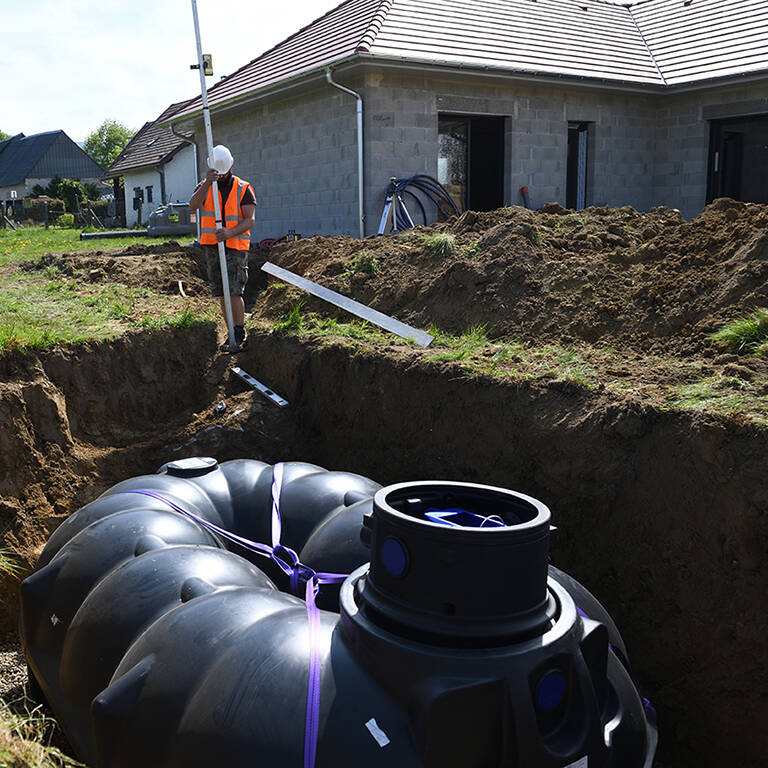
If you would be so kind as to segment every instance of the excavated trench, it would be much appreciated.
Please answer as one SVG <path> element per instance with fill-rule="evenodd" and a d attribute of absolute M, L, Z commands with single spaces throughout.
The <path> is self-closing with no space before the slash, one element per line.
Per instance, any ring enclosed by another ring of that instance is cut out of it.
<path fill-rule="evenodd" d="M 761 658 L 765 634 L 763 553 L 768 495 L 763 453 L 752 429 L 680 413 L 663 413 L 626 401 L 620 404 L 558 381 L 532 386 L 435 372 L 411 355 L 352 354 L 342 345 L 313 346 L 279 334 L 256 335 L 236 363 L 288 399 L 290 407 L 280 410 L 228 372 L 232 359 L 216 353 L 213 328 L 191 331 L 157 331 L 106 344 L 5 363 L 0 388 L 0 516 L 4 541 L 31 563 L 52 529 L 68 514 L 123 478 L 154 471 L 167 459 L 209 454 L 221 460 L 246 456 L 269 462 L 298 459 L 366 475 L 381 483 L 440 478 L 496 484 L 533 495 L 551 507 L 558 532 L 553 547 L 554 561 L 593 591 L 612 614 L 626 639 L 637 675 L 659 712 L 662 765 L 678 766 L 765 765 L 766 670 Z M 2 628 L 8 637 L 15 631 L 17 604 L 11 584 L 3 585 Z"/>
<path fill-rule="evenodd" d="M 361 474 L 383 484 L 413 480 L 442 479 L 495 484 L 536 497 L 549 506 L 558 530 L 552 546 L 553 561 L 600 598 L 622 631 L 637 677 L 659 713 L 659 764 L 678 768 L 767 765 L 768 675 L 763 659 L 768 621 L 763 605 L 767 589 L 768 475 L 765 470 L 768 360 L 748 354 L 722 354 L 709 337 L 724 323 L 768 304 L 768 207 L 719 199 L 689 223 L 675 211 L 591 208 L 577 215 L 552 204 L 536 212 L 513 208 L 461 217 L 430 229 L 370 240 L 314 237 L 273 249 L 270 260 L 406 322 L 459 334 L 473 326 L 487 329 L 489 360 L 506 355 L 506 365 L 524 365 L 529 351 L 557 344 L 562 359 L 582 359 L 594 380 L 588 387 L 556 372 L 525 379 L 485 376 L 402 345 L 355 343 L 255 331 L 236 364 L 290 401 L 281 410 L 228 372 L 233 359 L 218 353 L 214 326 L 145 332 L 104 343 L 0 361 L 0 542 L 30 567 L 53 529 L 69 514 L 124 478 L 151 472 L 170 459 L 210 455 L 218 459 L 301 460 Z M 147 286 L 178 302 L 180 281 L 193 302 L 207 295 L 198 252 L 169 242 L 163 246 L 133 246 L 120 252 L 49 255 L 25 268 L 54 266 L 71 279 Z M 669 389 L 685 390 L 701 381 L 730 387 L 736 401 L 751 398 L 750 417 L 668 408 Z M 299 299 L 276 283 L 256 297 L 267 281 L 254 270 L 247 299 L 252 327 L 272 328 Z M 0 585 L 0 631 L 11 642 L 17 627 L 17 585 L 7 577 Z M 434 233 L 451 242 L 452 255 L 439 255 L 429 243 Z"/>

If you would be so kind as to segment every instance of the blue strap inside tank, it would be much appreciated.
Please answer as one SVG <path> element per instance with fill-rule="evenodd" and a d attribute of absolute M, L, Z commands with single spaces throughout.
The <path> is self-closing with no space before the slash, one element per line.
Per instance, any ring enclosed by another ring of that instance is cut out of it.
<path fill-rule="evenodd" d="M 485 516 L 477 514 L 461 508 L 440 509 L 434 508 L 428 508 L 424 513 L 424 517 L 429 520 L 436 523 L 452 527 L 486 528 L 495 527 L 504 527 L 506 524 L 500 516 L 496 515 Z"/>

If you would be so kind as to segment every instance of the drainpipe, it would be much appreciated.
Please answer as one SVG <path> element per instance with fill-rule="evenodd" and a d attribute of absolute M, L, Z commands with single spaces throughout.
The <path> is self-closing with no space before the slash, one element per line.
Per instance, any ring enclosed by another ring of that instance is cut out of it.
<path fill-rule="evenodd" d="M 364 199 L 363 200 L 364 187 L 363 144 L 363 107 L 362 96 L 356 92 L 335 82 L 332 78 L 332 73 L 330 68 L 326 68 L 326 72 L 327 82 L 334 87 L 355 97 L 357 101 L 357 135 L 358 157 L 358 200 L 359 222 L 359 233 L 362 240 L 365 236 Z"/>
<path fill-rule="evenodd" d="M 193 152 L 193 158 L 195 178 L 195 188 L 199 182 L 198 164 L 197 147 L 196 142 L 183 135 L 176 132 L 174 124 L 170 124 L 169 128 L 172 134 L 181 140 L 192 146 Z M 200 243 L 200 237 L 201 217 L 198 213 L 196 217 L 197 242 Z"/>
<path fill-rule="evenodd" d="M 160 178 L 161 202 L 164 206 L 167 202 L 166 198 L 165 179 L 165 174 L 163 168 L 158 168 L 156 172 L 159 174 Z"/>

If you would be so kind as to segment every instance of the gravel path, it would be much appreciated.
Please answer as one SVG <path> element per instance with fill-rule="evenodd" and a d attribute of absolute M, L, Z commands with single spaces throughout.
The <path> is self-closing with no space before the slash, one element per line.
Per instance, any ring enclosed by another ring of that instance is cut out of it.
<path fill-rule="evenodd" d="M 26 662 L 20 644 L 16 643 L 7 643 L 0 645 L 0 699 L 6 702 L 10 702 L 25 697 L 25 687 L 27 680 Z"/>

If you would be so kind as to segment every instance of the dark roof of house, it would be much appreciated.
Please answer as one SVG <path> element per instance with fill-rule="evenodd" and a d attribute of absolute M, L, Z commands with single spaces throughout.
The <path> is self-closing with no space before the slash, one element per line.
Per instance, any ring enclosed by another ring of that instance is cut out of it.
<path fill-rule="evenodd" d="M 0 143 L 0 187 L 11 186 L 24 183 L 25 179 L 30 177 L 30 172 L 38 163 L 63 131 L 53 131 L 29 136 L 20 133 L 7 139 Z"/>
<path fill-rule="evenodd" d="M 144 124 L 109 167 L 102 177 L 106 179 L 119 177 L 128 172 L 144 168 L 158 166 L 168 162 L 178 151 L 188 144 L 173 134 L 163 123 L 189 101 L 183 101 L 171 105 L 155 120 Z"/>
<path fill-rule="evenodd" d="M 691 0 L 687 5 L 685 0 L 643 0 L 629 9 L 639 28 L 667 85 L 680 85 L 714 78 L 745 74 L 768 69 L 768 2 L 764 0 Z"/>
<path fill-rule="evenodd" d="M 210 107 L 242 100 L 269 87 L 354 57 L 457 66 L 493 71 L 580 78 L 658 88 L 756 72 L 768 72 L 768 3 L 764 0 L 640 0 L 631 3 L 606 0 L 374 0 L 346 0 L 342 4 L 214 85 L 208 92 Z M 182 117 L 201 111 L 201 100 L 198 96 L 173 116 Z"/>

